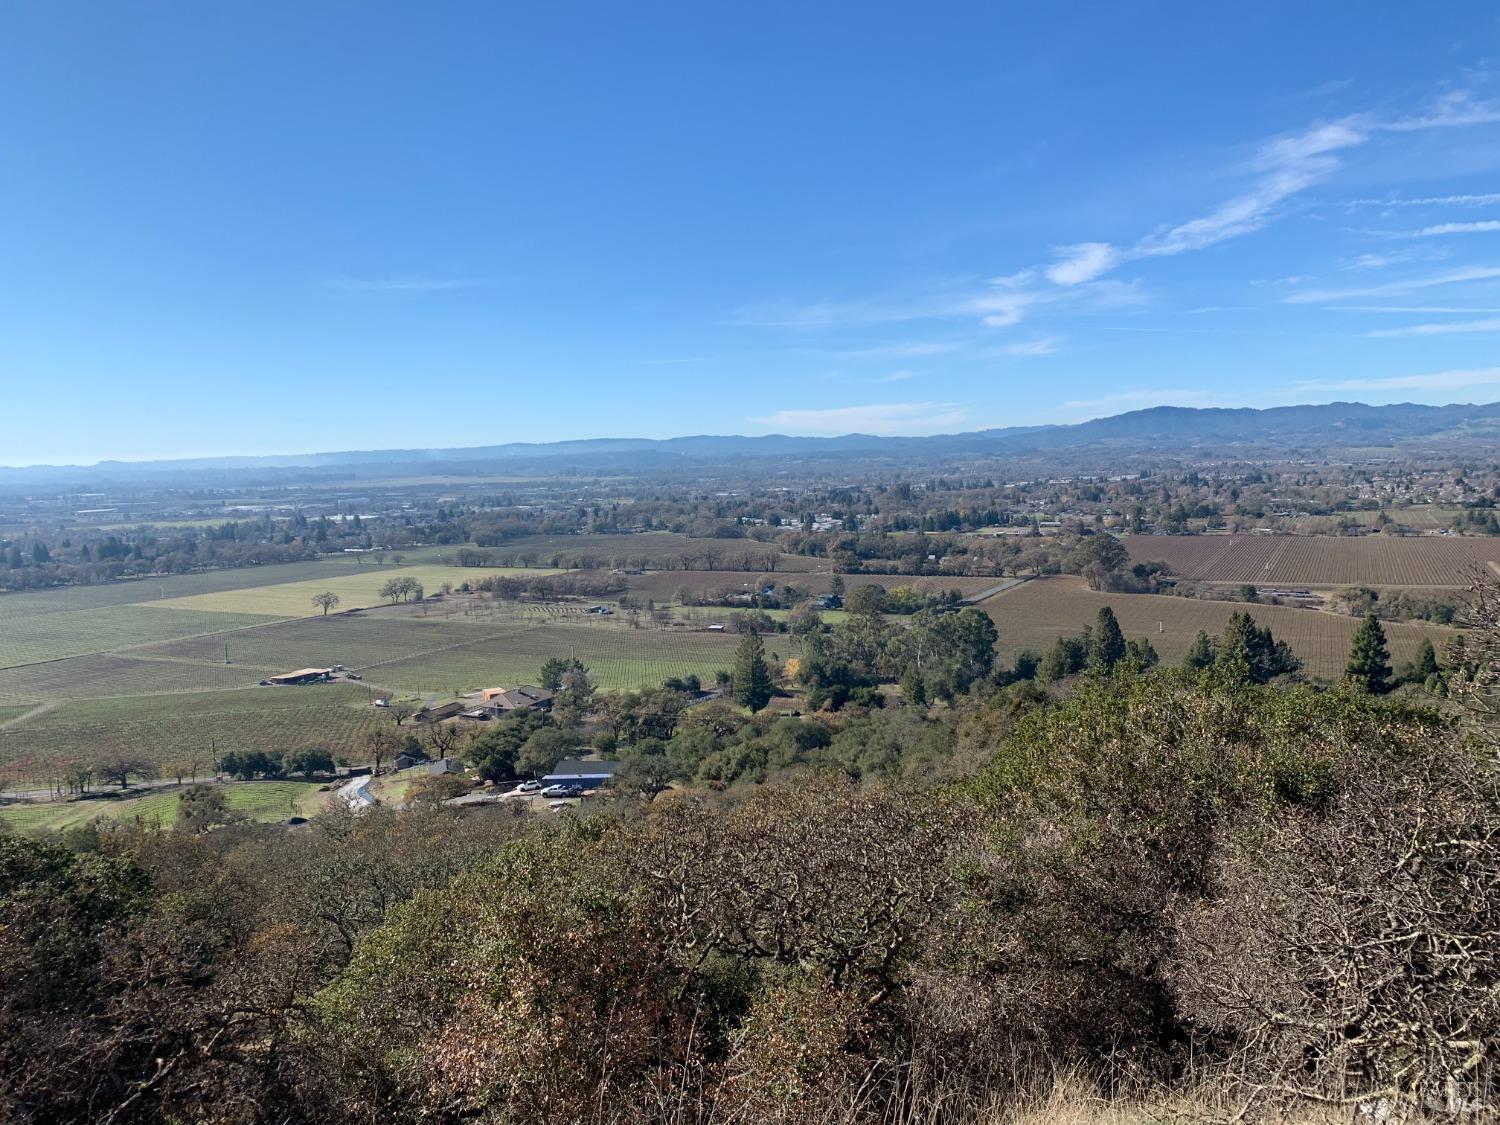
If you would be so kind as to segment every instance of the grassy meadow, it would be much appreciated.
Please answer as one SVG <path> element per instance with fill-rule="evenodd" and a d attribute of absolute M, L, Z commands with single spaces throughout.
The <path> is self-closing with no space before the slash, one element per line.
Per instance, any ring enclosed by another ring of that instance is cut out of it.
<path fill-rule="evenodd" d="M 165 826 L 175 823 L 180 790 L 174 788 L 142 795 L 116 798 L 106 794 L 90 800 L 57 802 L 43 801 L 0 805 L 0 825 L 18 831 L 54 831 L 86 824 L 97 819 L 124 821 L 138 820 L 144 823 Z M 319 783 L 292 781 L 223 782 L 227 808 L 251 821 L 278 821 L 293 815 L 309 815 L 321 805 L 326 795 L 319 793 Z"/>

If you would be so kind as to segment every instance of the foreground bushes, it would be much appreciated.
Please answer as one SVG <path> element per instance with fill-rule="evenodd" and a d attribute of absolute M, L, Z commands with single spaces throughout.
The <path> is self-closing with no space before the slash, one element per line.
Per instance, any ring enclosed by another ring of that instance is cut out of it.
<path fill-rule="evenodd" d="M 0 872 L 0 1054 L 11 1115 L 27 1120 L 112 1119 L 561 1122 L 898 1120 L 920 1111 L 958 1120 L 1028 1094 L 1029 1075 L 1074 1068 L 1113 1090 L 1219 1081 L 1253 1114 L 1288 1097 L 1387 1099 L 1392 1106 L 1461 1105 L 1480 1096 L 1497 1044 L 1497 809 L 1494 773 L 1438 715 L 1366 696 L 1228 686 L 1208 676 L 1195 683 L 1175 674 L 1090 680 L 1059 705 L 967 715 L 957 737 L 966 754 L 990 732 L 1008 731 L 978 777 L 942 792 L 859 784 L 814 773 L 742 793 L 619 801 L 590 816 L 538 828 L 490 814 L 464 818 L 439 810 L 328 819 L 289 837 L 246 827 L 189 839 L 135 832 L 102 839 L 102 856 L 9 841 Z M 56 971 L 36 961 L 59 917 L 79 944 Z M 121 896 L 91 902 L 102 871 Z M 79 1063 L 108 1060 L 108 1076 Z"/>

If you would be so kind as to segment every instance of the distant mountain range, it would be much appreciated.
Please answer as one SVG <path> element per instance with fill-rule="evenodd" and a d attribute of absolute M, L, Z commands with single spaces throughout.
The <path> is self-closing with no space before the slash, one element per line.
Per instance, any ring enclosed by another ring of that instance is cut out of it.
<path fill-rule="evenodd" d="M 858 434 L 829 437 L 698 435 L 659 440 L 611 438 L 459 448 L 356 451 L 256 457 L 226 457 L 134 462 L 106 461 L 90 466 L 38 466 L 0 470 L 0 485 L 68 484 L 103 480 L 136 481 L 193 473 L 213 476 L 250 474 L 281 478 L 300 470 L 322 478 L 347 470 L 360 477 L 484 472 L 488 468 L 594 469 L 690 462 L 719 463 L 759 457 L 834 458 L 849 456 L 921 458 L 1048 455 L 1091 452 L 1096 454 L 1245 455 L 1298 452 L 1324 456 L 1332 451 L 1500 443 L 1500 403 L 1433 406 L 1406 404 L 1371 406 L 1356 402 L 1254 409 L 1155 407 L 1069 425 L 1011 427 L 925 437 L 886 437 Z"/>

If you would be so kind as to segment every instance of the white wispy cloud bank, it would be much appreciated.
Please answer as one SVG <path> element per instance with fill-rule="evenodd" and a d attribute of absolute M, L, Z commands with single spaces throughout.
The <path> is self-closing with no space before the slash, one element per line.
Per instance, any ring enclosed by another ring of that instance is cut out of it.
<path fill-rule="evenodd" d="M 1477 387 L 1500 386 L 1500 367 L 1455 370 L 1426 374 L 1384 377 L 1364 377 L 1336 380 L 1309 380 L 1294 384 L 1293 390 L 1299 394 L 1323 392 L 1334 393 L 1353 391 L 1396 391 L 1405 390 L 1446 391 Z"/>
<path fill-rule="evenodd" d="M 1350 200 L 1344 205 L 1351 208 L 1370 207 L 1394 208 L 1401 207 L 1466 206 L 1483 206 L 1500 204 L 1500 193 L 1481 193 L 1415 198 L 1366 199 Z"/>
<path fill-rule="evenodd" d="M 1424 324 L 1392 329 L 1378 330 L 1368 333 L 1373 337 L 1391 338 L 1408 337 L 1426 337 L 1473 333 L 1486 333 L 1500 331 L 1500 317 L 1474 321 Z"/>
<path fill-rule="evenodd" d="M 1374 286 L 1350 288 L 1310 289 L 1297 291 L 1283 298 L 1285 303 L 1306 304 L 1336 302 L 1407 293 L 1431 288 L 1500 278 L 1500 267 L 1472 266 L 1452 270 L 1437 274 Z"/>
<path fill-rule="evenodd" d="M 966 409 L 959 404 L 938 402 L 910 402 L 851 406 L 823 409 L 787 409 L 762 417 L 750 418 L 750 422 L 776 431 L 803 434 L 833 435 L 859 432 L 884 436 L 923 435 L 961 427 L 968 417 Z"/>
<path fill-rule="evenodd" d="M 1458 91 L 1438 98 L 1426 111 L 1402 117 L 1364 113 L 1324 122 L 1263 142 L 1237 170 L 1243 187 L 1209 210 L 1184 221 L 1164 224 L 1129 242 L 1082 240 L 1053 246 L 1051 261 L 991 279 L 978 293 L 947 286 L 904 297 L 851 302 L 822 302 L 799 307 L 743 312 L 737 322 L 809 329 L 861 324 L 972 316 L 987 328 L 1010 328 L 1039 313 L 1089 312 L 1143 303 L 1146 297 L 1137 283 L 1112 280 L 1107 276 L 1129 263 L 1196 252 L 1261 230 L 1282 214 L 1291 200 L 1335 176 L 1349 153 L 1381 137 L 1500 123 L 1500 104 L 1481 101 Z M 1494 275 L 1479 268 L 1465 276 L 1462 270 L 1440 279 L 1358 290 L 1305 291 L 1285 299 L 1297 303 L 1388 293 Z M 1499 193 L 1438 197 L 1422 200 L 1355 201 L 1349 205 L 1475 204 L 1500 200 Z M 1471 233 L 1500 228 L 1484 221 L 1434 224 L 1420 231 L 1424 235 Z M 1352 268 L 1373 269 L 1420 256 L 1396 253 L 1359 259 Z"/>
<path fill-rule="evenodd" d="M 1120 260 L 1119 252 L 1107 243 L 1097 242 L 1088 242 L 1054 249 L 1058 260 L 1044 272 L 1047 280 L 1059 285 L 1075 285 L 1090 281 L 1114 268 Z"/>
<path fill-rule="evenodd" d="M 1500 221 L 1492 220 L 1467 222 L 1450 222 L 1432 225 L 1414 232 L 1414 237 L 1426 237 L 1457 234 L 1494 232 L 1500 230 Z"/>

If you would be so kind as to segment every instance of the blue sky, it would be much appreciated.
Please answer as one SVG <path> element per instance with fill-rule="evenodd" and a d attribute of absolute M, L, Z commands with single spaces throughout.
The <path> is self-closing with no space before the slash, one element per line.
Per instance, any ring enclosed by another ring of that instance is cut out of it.
<path fill-rule="evenodd" d="M 0 464 L 699 433 L 923 433 L 1081 419 L 1157 404 L 1262 406 L 1304 401 L 1435 402 L 1500 400 L 1500 14 L 1491 3 L 802 3 L 202 3 L 15 0 L 0 9 L 0 380 L 5 392 Z"/>

